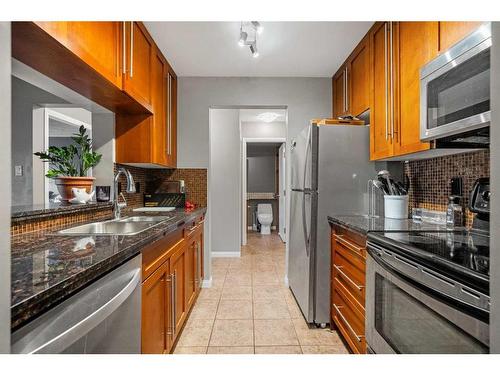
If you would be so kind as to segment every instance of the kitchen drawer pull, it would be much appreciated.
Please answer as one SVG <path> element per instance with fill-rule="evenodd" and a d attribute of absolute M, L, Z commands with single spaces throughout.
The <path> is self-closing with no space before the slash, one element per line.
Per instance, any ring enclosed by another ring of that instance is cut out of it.
<path fill-rule="evenodd" d="M 173 337 L 174 335 L 174 329 L 175 325 L 173 315 L 174 317 L 173 308 L 173 303 L 174 305 L 173 296 L 173 275 L 171 274 L 167 276 L 167 281 L 170 285 L 170 313 L 170 321 L 169 326 L 166 334 Z"/>
<path fill-rule="evenodd" d="M 126 22 L 122 22 L 122 50 L 123 48 L 122 55 L 122 73 L 125 74 L 126 74 Z"/>
<path fill-rule="evenodd" d="M 347 320 L 342 314 L 340 310 L 341 307 L 342 309 L 342 306 L 338 306 L 335 304 L 333 304 L 333 306 L 336 311 L 338 315 L 344 323 L 354 336 L 358 342 L 361 342 L 364 337 L 364 335 L 358 335 L 351 326 Z"/>
<path fill-rule="evenodd" d="M 334 267 L 342 277 L 344 279 L 347 281 L 357 289 L 361 291 L 364 287 L 364 286 L 359 285 L 354 281 L 345 273 L 344 273 L 342 269 L 344 267 L 340 266 L 334 265 Z"/>
<path fill-rule="evenodd" d="M 364 249 L 351 243 L 351 242 L 343 238 L 345 237 L 342 235 L 333 234 L 333 237 L 339 242 L 348 248 L 352 251 L 353 251 L 359 254 L 357 255 L 362 255 L 362 253 Z"/>
<path fill-rule="evenodd" d="M 133 21 L 129 24 L 131 24 L 130 39 L 130 78 L 134 77 L 133 76 L 133 57 L 134 39 L 133 41 L 134 35 L 134 21 Z"/>

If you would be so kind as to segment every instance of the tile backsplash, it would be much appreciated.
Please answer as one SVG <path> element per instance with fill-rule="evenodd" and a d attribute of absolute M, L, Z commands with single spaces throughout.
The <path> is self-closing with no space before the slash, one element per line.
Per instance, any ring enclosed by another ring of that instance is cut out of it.
<path fill-rule="evenodd" d="M 409 176 L 411 184 L 409 194 L 410 208 L 418 207 L 441 211 L 445 211 L 447 206 L 449 194 L 451 196 L 450 180 L 454 177 L 462 177 L 463 181 L 463 185 L 464 205 L 468 208 L 469 198 L 473 185 L 477 178 L 490 176 L 490 153 L 488 149 L 479 151 L 435 158 L 408 162 L 405 165 L 405 173 Z M 466 225 L 471 226 L 473 214 L 466 208 Z"/>
<path fill-rule="evenodd" d="M 153 192 L 161 189 L 163 181 L 184 180 L 187 194 L 186 199 L 192 203 L 197 207 L 207 207 L 207 169 L 181 168 L 172 170 L 162 169 L 152 169 L 140 168 L 124 165 L 132 174 L 136 183 L 140 185 L 140 192 L 131 194 L 125 193 L 126 180 L 124 176 L 120 177 L 119 181 L 121 184 L 123 193 L 127 201 L 127 206 L 130 208 L 143 207 L 143 194 L 146 192 Z M 118 165 L 119 164 L 115 164 L 115 171 Z"/>

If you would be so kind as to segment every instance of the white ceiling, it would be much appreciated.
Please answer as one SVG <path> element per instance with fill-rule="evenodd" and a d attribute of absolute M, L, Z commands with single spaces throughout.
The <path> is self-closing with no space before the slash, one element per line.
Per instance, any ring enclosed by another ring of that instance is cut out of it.
<path fill-rule="evenodd" d="M 331 77 L 374 22 L 261 22 L 264 28 L 263 34 L 259 35 L 257 44 L 260 56 L 256 58 L 252 57 L 248 47 L 238 46 L 240 22 L 145 22 L 146 26 L 165 56 L 179 76 L 253 77 Z"/>

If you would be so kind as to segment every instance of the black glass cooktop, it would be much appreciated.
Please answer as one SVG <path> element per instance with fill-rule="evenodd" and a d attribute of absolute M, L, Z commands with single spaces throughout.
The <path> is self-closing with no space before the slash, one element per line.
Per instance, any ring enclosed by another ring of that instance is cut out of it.
<path fill-rule="evenodd" d="M 425 232 L 411 231 L 409 232 L 382 232 L 369 234 L 369 240 L 377 243 L 433 268 L 442 273 L 476 287 L 482 285 L 489 288 L 489 236 L 474 232 Z"/>

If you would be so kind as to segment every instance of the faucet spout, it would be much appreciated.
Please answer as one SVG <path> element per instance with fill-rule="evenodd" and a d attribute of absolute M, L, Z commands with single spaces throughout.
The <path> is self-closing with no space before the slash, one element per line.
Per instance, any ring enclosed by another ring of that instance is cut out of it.
<path fill-rule="evenodd" d="M 126 203 L 125 198 L 124 203 L 120 204 L 118 201 L 118 181 L 119 177 L 123 174 L 126 178 L 127 185 L 126 190 L 127 193 L 135 193 L 136 191 L 135 186 L 135 182 L 131 173 L 126 168 L 120 167 L 117 172 L 114 178 L 114 208 L 113 210 L 115 219 L 119 219 L 121 216 L 121 208 L 126 207 Z M 121 194 L 123 198 L 123 195 Z"/>

